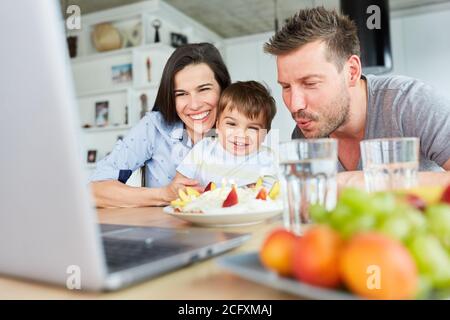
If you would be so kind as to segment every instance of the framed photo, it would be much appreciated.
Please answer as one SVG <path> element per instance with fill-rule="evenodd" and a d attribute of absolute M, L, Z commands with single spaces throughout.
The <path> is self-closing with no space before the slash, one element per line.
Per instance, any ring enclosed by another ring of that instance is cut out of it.
<path fill-rule="evenodd" d="M 188 41 L 187 36 L 183 35 L 184 34 L 174 33 L 172 32 L 170 35 L 172 48 L 173 47 L 176 48 L 188 43 Z"/>
<path fill-rule="evenodd" d="M 95 103 L 95 124 L 100 127 L 109 125 L 108 124 L 109 110 L 109 102 L 107 101 L 100 101 Z"/>
<path fill-rule="evenodd" d="M 132 81 L 132 63 L 127 63 L 129 64 L 125 64 L 112 66 L 112 82 L 115 83 L 119 83 L 128 82 Z"/>
<path fill-rule="evenodd" d="M 87 157 L 87 162 L 90 163 L 94 163 L 96 162 L 97 154 L 97 150 L 88 150 Z"/>

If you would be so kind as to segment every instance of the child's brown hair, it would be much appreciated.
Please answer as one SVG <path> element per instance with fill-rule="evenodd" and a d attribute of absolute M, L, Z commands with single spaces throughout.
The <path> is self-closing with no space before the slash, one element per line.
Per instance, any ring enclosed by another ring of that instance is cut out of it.
<path fill-rule="evenodd" d="M 250 119 L 257 119 L 262 113 L 265 126 L 265 129 L 270 130 L 272 121 L 276 113 L 276 106 L 274 98 L 270 94 L 268 89 L 257 81 L 239 81 L 230 85 L 223 91 L 218 104 L 217 115 L 218 120 L 225 109 L 231 110 L 236 109 Z"/>

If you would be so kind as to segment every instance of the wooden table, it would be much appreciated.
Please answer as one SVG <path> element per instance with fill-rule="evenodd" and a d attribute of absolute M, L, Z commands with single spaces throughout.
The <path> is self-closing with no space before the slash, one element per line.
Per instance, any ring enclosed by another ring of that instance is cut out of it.
<path fill-rule="evenodd" d="M 296 297 L 243 279 L 229 273 L 218 266 L 214 258 L 212 258 L 186 267 L 119 291 L 110 293 L 99 293 L 71 291 L 66 288 L 4 277 L 0 277 L 0 299 L 291 299 Z M 161 208 L 152 207 L 150 208 L 111 209 L 98 210 L 100 223 L 122 224 L 179 228 L 193 227 L 187 223 L 163 213 Z M 252 234 L 251 239 L 238 248 L 225 254 L 258 250 L 266 234 L 275 227 L 281 225 L 280 220 L 266 222 L 256 225 L 244 227 L 231 227 L 212 230 L 223 230 L 233 232 L 243 232 Z"/>

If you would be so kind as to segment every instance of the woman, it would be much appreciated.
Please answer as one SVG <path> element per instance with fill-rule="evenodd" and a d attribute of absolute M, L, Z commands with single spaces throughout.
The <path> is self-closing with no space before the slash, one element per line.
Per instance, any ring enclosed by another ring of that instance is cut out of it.
<path fill-rule="evenodd" d="M 215 124 L 217 104 L 221 93 L 230 83 L 230 76 L 218 50 L 212 44 L 206 43 L 184 45 L 179 48 L 171 55 L 164 69 L 160 85 L 152 112 L 147 113 L 136 126 L 132 128 L 125 138 L 117 143 L 109 156 L 99 162 L 90 181 L 97 207 L 133 207 L 165 205 L 177 197 L 178 189 L 187 186 L 197 186 L 197 181 L 179 177 L 175 178 L 177 166 L 196 142 L 200 140 Z M 142 166 L 146 168 L 146 188 L 128 187 L 125 183 L 134 171 Z"/>

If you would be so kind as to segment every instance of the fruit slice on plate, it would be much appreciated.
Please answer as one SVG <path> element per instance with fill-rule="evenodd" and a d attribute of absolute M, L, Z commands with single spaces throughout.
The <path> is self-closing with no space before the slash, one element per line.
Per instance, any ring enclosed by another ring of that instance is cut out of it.
<path fill-rule="evenodd" d="M 216 184 L 213 182 L 209 182 L 207 186 L 205 188 L 203 192 L 212 191 L 216 189 Z"/>
<path fill-rule="evenodd" d="M 182 207 L 186 204 L 183 200 L 179 199 L 175 199 L 177 200 L 174 200 L 170 202 L 171 206 L 176 208 L 178 207 Z"/>
<path fill-rule="evenodd" d="M 233 186 L 227 197 L 224 201 L 222 207 L 230 207 L 236 205 L 238 202 L 238 196 L 236 190 L 237 189 Z"/>
<path fill-rule="evenodd" d="M 190 187 L 186 187 L 186 191 L 188 196 L 196 198 L 196 197 L 200 196 L 200 193 L 196 190 Z"/>
<path fill-rule="evenodd" d="M 191 201 L 190 197 L 182 190 L 180 188 L 178 191 L 179 197 L 181 200 L 187 203 Z"/>
<path fill-rule="evenodd" d="M 257 180 L 257 181 L 254 187 L 255 190 L 259 189 L 263 184 L 263 180 L 260 176 Z"/>
<path fill-rule="evenodd" d="M 269 192 L 269 197 L 273 200 L 275 200 L 278 196 L 280 192 L 280 185 L 279 181 L 276 181 L 272 186 Z"/>
<path fill-rule="evenodd" d="M 267 193 L 265 188 L 263 186 L 258 193 L 256 197 L 256 199 L 265 200 L 266 200 L 267 196 Z"/>

